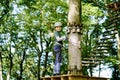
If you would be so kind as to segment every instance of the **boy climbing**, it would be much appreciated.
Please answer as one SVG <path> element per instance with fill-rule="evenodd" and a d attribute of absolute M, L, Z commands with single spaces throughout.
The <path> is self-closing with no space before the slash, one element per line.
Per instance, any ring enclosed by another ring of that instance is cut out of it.
<path fill-rule="evenodd" d="M 55 38 L 54 47 L 55 56 L 54 67 L 53 75 L 60 75 L 60 69 L 62 58 L 62 53 L 61 55 L 62 51 L 61 49 L 63 45 L 62 41 L 66 40 L 66 36 L 62 36 L 61 34 L 62 30 L 62 23 L 60 22 L 56 22 L 54 25 L 55 28 L 54 37 Z"/>

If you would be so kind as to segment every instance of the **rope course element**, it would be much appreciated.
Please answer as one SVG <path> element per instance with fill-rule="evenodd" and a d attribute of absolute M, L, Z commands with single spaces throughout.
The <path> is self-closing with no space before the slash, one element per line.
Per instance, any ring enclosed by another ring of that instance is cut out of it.
<path fill-rule="evenodd" d="M 85 66 L 93 66 L 93 64 L 95 66 L 96 65 L 96 66 L 103 62 L 104 58 L 108 56 L 109 56 L 110 52 L 111 51 L 112 51 L 113 44 L 114 46 L 117 41 L 116 40 L 116 34 L 117 36 L 120 32 L 120 27 L 119 29 L 120 23 L 120 2 L 114 2 L 106 5 L 106 8 L 109 12 L 109 16 L 108 18 L 103 25 L 105 29 L 101 35 L 103 36 L 96 41 L 97 42 L 95 47 L 93 48 L 93 52 L 92 50 L 88 56 L 87 54 L 87 57 L 82 59 L 83 64 L 87 64 L 88 65 L 82 65 Z M 99 64 L 96 64 L 97 62 Z M 95 61 L 95 65 L 94 64 L 94 63 Z M 86 63 L 85 62 L 86 60 Z"/>

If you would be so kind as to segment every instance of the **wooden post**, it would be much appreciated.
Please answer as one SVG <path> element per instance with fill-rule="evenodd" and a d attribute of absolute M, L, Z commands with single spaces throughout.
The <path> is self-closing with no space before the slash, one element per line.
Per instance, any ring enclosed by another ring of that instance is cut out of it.
<path fill-rule="evenodd" d="M 81 39 L 81 0 L 69 0 L 69 6 L 68 21 L 68 33 L 69 45 L 68 52 L 69 64 L 68 69 L 69 69 L 68 73 L 71 74 L 80 74 L 81 72 L 82 67 L 81 58 L 81 47 L 80 45 L 81 41 L 80 37 Z"/>

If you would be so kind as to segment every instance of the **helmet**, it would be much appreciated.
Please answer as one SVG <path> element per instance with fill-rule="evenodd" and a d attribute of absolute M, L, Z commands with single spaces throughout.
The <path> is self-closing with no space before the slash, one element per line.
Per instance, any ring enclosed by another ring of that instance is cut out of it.
<path fill-rule="evenodd" d="M 54 25 L 54 27 L 58 26 L 62 26 L 62 23 L 60 22 L 56 22 Z"/>

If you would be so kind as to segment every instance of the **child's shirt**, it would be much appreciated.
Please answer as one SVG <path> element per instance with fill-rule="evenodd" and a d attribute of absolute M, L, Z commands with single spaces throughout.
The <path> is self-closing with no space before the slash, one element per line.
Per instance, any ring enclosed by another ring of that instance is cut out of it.
<path fill-rule="evenodd" d="M 62 36 L 60 31 L 55 31 L 54 34 L 55 40 L 55 44 L 53 45 L 58 45 L 62 46 L 63 45 L 62 41 L 65 39 L 64 36 Z"/>

